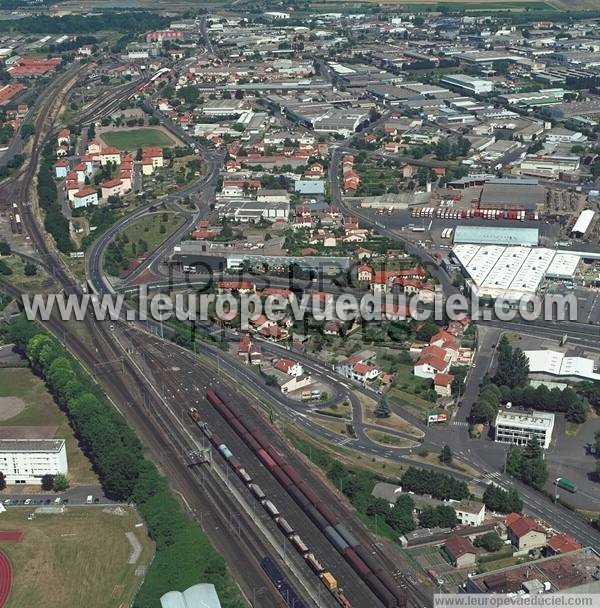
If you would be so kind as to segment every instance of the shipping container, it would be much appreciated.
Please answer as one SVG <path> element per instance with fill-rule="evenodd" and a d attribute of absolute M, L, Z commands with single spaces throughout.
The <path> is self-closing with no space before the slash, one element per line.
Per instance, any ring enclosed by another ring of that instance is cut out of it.
<path fill-rule="evenodd" d="M 338 586 L 337 581 L 334 577 L 330 572 L 325 572 L 321 574 L 321 579 L 329 591 L 334 591 Z"/>

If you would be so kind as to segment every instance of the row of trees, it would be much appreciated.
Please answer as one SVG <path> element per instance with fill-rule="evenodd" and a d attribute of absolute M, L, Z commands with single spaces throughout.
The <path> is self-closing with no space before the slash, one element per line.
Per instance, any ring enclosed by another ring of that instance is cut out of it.
<path fill-rule="evenodd" d="M 414 467 L 409 467 L 402 476 L 401 483 L 404 491 L 412 491 L 418 494 L 430 494 L 432 497 L 440 499 L 450 499 L 461 500 L 469 497 L 470 493 L 466 482 L 454 478 L 444 473 L 427 469 L 421 469 Z"/>
<path fill-rule="evenodd" d="M 53 237 L 59 250 L 64 253 L 69 253 L 75 249 L 70 237 L 68 220 L 64 216 L 58 201 L 56 184 L 53 177 L 53 170 L 54 159 L 52 143 L 48 143 L 44 148 L 38 176 L 37 192 L 40 205 L 45 213 L 45 217 L 44 224 L 45 228 Z"/>
<path fill-rule="evenodd" d="M 21 318 L 6 328 L 7 338 L 26 354 L 34 370 L 42 376 L 58 403 L 67 414 L 81 446 L 97 472 L 107 496 L 115 500 L 135 503 L 147 524 L 149 533 L 156 544 L 156 555 L 134 603 L 135 608 L 156 607 L 159 596 L 174 588 L 185 588 L 196 582 L 204 580 L 215 584 L 223 605 L 229 608 L 240 608 L 242 603 L 227 574 L 224 561 L 209 543 L 207 538 L 183 513 L 180 505 L 169 491 L 167 483 L 153 464 L 145 458 L 138 438 L 114 408 L 109 405 L 101 389 L 93 384 L 87 374 L 73 357 L 69 355 L 55 339 L 40 331 L 38 327 Z"/>
<path fill-rule="evenodd" d="M 483 496 L 483 501 L 486 507 L 491 510 L 502 513 L 517 513 L 521 512 L 523 505 L 522 501 L 516 489 L 505 490 L 491 482 L 487 487 Z"/>
<path fill-rule="evenodd" d="M 419 522 L 422 527 L 431 528 L 439 527 L 440 528 L 454 528 L 458 523 L 455 509 L 448 505 L 443 505 L 435 506 L 427 505 L 422 510 L 419 517 Z"/>

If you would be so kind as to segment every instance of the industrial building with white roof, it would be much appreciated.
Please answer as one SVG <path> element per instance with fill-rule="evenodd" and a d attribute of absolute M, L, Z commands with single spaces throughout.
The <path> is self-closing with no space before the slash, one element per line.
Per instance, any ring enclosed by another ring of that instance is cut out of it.
<path fill-rule="evenodd" d="M 495 299 L 500 298 L 518 299 L 536 294 L 544 278 L 565 279 L 572 279 L 580 262 L 580 255 L 557 251 L 545 248 L 513 246 L 459 244 L 453 248 L 452 255 L 462 268 L 472 294 L 478 297 Z"/>

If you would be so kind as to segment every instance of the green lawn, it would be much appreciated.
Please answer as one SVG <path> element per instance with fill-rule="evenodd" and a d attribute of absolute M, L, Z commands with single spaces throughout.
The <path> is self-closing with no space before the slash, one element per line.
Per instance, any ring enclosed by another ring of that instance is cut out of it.
<path fill-rule="evenodd" d="M 78 447 L 78 442 L 65 414 L 58 407 L 42 381 L 27 367 L 23 368 L 0 368 L 0 397 L 18 397 L 25 402 L 25 408 L 15 416 L 0 423 L 3 427 L 24 426 L 43 426 L 56 427 L 55 437 L 66 440 L 68 466 L 70 483 L 92 484 L 99 482 L 88 460 Z"/>
<path fill-rule="evenodd" d="M 101 134 L 100 137 L 106 144 L 124 150 L 134 151 L 141 147 L 146 147 L 155 146 L 166 147 L 173 146 L 175 143 L 167 134 L 160 130 L 151 128 L 141 128 L 137 129 L 133 129 L 114 131 L 109 131 Z"/>
<path fill-rule="evenodd" d="M 95 608 L 129 607 L 141 583 L 144 570 L 150 563 L 154 552 L 153 545 L 143 527 L 135 528 L 141 520 L 135 510 L 126 508 L 122 516 L 104 512 L 98 507 L 68 508 L 64 514 L 37 514 L 33 520 L 28 520 L 31 509 L 10 509 L 2 515 L 2 530 L 21 530 L 25 535 L 20 543 L 2 543 L 2 549 L 10 559 L 14 575 L 13 585 L 6 608 L 19 608 L 27 606 L 63 606 Z M 128 563 L 133 547 L 125 534 L 132 531 L 143 549 L 135 565 Z"/>

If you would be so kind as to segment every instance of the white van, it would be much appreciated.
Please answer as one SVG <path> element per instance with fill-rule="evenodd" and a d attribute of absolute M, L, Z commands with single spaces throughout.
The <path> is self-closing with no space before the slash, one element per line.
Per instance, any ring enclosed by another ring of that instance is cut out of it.
<path fill-rule="evenodd" d="M 88 495 L 86 501 L 87 504 L 93 504 L 93 495 Z"/>

